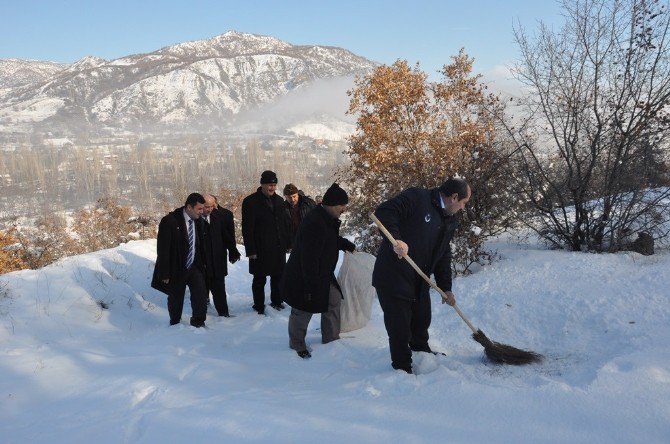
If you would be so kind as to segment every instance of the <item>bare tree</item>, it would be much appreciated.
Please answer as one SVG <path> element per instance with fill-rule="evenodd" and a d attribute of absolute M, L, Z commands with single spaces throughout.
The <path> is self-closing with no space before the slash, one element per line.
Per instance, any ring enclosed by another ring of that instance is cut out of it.
<path fill-rule="evenodd" d="M 529 117 L 518 129 L 509 128 L 520 153 L 521 194 L 530 204 L 536 216 L 530 223 L 552 246 L 574 250 L 615 251 L 625 248 L 630 234 L 644 232 L 657 239 L 667 237 L 670 214 L 670 189 L 660 187 L 668 184 L 666 151 L 670 120 L 667 107 L 670 96 L 670 71 L 668 44 L 670 18 L 666 3 L 654 0 L 566 0 L 561 4 L 567 21 L 560 30 L 555 30 L 542 24 L 536 35 L 529 37 L 523 29 L 516 29 L 515 35 L 523 57 L 516 71 L 518 79 L 526 85 L 529 93 L 523 102 Z"/>

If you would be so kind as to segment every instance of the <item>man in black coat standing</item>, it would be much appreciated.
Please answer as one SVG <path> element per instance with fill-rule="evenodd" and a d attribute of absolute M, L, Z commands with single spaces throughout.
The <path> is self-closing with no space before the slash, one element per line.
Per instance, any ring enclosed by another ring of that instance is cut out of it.
<path fill-rule="evenodd" d="M 340 216 L 345 211 L 348 200 L 347 193 L 334 183 L 324 195 L 322 204 L 307 214 L 299 227 L 297 237 L 282 278 L 282 294 L 285 300 L 292 308 L 288 323 L 289 345 L 302 358 L 310 358 L 311 354 L 306 345 L 305 340 L 308 325 L 313 313 L 321 313 L 321 327 L 322 343 L 326 343 L 339 339 L 340 327 L 340 309 L 342 293 L 334 274 L 340 250 L 352 252 L 356 249 L 354 244 L 339 236 Z"/>
<path fill-rule="evenodd" d="M 241 255 L 237 249 L 235 238 L 234 216 L 232 212 L 218 205 L 216 197 L 207 193 L 205 197 L 205 205 L 202 218 L 208 234 L 209 246 L 207 253 L 208 284 L 213 298 L 214 305 L 219 316 L 230 317 L 225 285 L 225 278 L 227 274 L 227 259 L 232 264 L 239 260 Z"/>
<path fill-rule="evenodd" d="M 308 212 L 312 210 L 317 204 L 310 198 L 306 196 L 298 189 L 296 185 L 289 183 L 284 188 L 283 192 L 285 200 L 285 206 L 287 214 L 290 220 L 291 234 L 291 245 L 293 245 L 300 224 Z"/>
<path fill-rule="evenodd" d="M 374 213 L 398 242 L 394 248 L 388 240 L 384 239 L 379 249 L 373 272 L 373 280 L 384 315 L 384 322 L 388 335 L 393 368 L 412 373 L 412 351 L 433 352 L 428 344 L 428 330 L 431 320 L 431 303 L 429 295 L 429 286 L 403 258 L 408 254 L 427 276 L 434 274 L 437 285 L 447 294 L 448 300 L 442 301 L 454 306 L 455 300 L 452 291 L 450 242 L 458 225 L 457 213 L 463 209 L 470 198 L 471 192 L 469 185 L 463 179 L 448 179 L 439 188 L 429 189 L 410 188 L 378 206 Z"/>
<path fill-rule="evenodd" d="M 260 181 L 261 185 L 256 192 L 246 197 L 242 204 L 242 231 L 246 255 L 249 259 L 249 273 L 253 275 L 252 288 L 254 307 L 258 314 L 264 314 L 265 306 L 265 286 L 268 276 L 270 276 L 271 296 L 271 307 L 277 310 L 285 309 L 280 295 L 279 284 L 286 261 L 286 254 L 291 245 L 289 223 L 284 207 L 284 200 L 276 194 L 277 182 L 277 177 L 274 171 L 263 171 Z"/>
<path fill-rule="evenodd" d="M 187 198 L 184 206 L 176 209 L 162 218 L 159 224 L 157 240 L 157 257 L 151 286 L 156 289 L 168 295 L 168 309 L 170 317 L 170 326 L 180 323 L 183 308 L 185 289 L 189 287 L 192 311 L 191 325 L 199 328 L 205 326 L 208 292 L 207 288 L 206 247 L 205 235 L 201 217 L 203 213 L 205 201 L 202 195 L 193 192 Z"/>

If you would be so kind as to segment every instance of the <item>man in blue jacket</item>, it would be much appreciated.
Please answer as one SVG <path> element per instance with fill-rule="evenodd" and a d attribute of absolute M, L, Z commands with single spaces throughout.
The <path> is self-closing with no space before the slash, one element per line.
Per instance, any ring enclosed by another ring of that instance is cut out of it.
<path fill-rule="evenodd" d="M 431 304 L 428 285 L 403 257 L 409 255 L 427 276 L 434 275 L 436 283 L 450 298 L 444 302 L 454 306 L 455 299 L 451 289 L 451 255 L 450 242 L 458 225 L 457 213 L 463 209 L 470 198 L 471 192 L 469 185 L 463 179 L 448 179 L 439 188 L 431 189 L 410 188 L 378 206 L 374 213 L 398 242 L 394 248 L 388 240 L 384 239 L 378 253 L 373 272 L 373 285 L 376 289 L 381 307 L 384 313 L 384 322 L 388 335 L 393 368 L 412 373 L 412 351 L 432 352 L 428 344 L 428 330 L 431 320 Z"/>

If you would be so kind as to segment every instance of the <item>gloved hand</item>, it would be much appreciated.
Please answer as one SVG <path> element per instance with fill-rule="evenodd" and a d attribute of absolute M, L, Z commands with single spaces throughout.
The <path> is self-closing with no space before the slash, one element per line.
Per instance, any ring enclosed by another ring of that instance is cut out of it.
<path fill-rule="evenodd" d="M 240 252 L 236 250 L 229 254 L 229 262 L 232 264 L 240 260 L 241 256 Z"/>
<path fill-rule="evenodd" d="M 343 250 L 348 252 L 353 253 L 354 252 L 356 248 L 355 244 L 350 241 L 346 239 L 343 239 Z"/>

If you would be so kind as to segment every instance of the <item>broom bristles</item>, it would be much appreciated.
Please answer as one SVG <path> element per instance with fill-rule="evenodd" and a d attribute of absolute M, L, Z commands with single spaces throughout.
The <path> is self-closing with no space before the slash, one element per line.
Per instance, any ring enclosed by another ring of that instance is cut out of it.
<path fill-rule="evenodd" d="M 480 330 L 479 330 L 471 336 L 484 347 L 487 358 L 495 363 L 500 364 L 522 365 L 542 362 L 543 356 L 534 352 L 520 349 L 504 344 L 492 341 Z"/>

